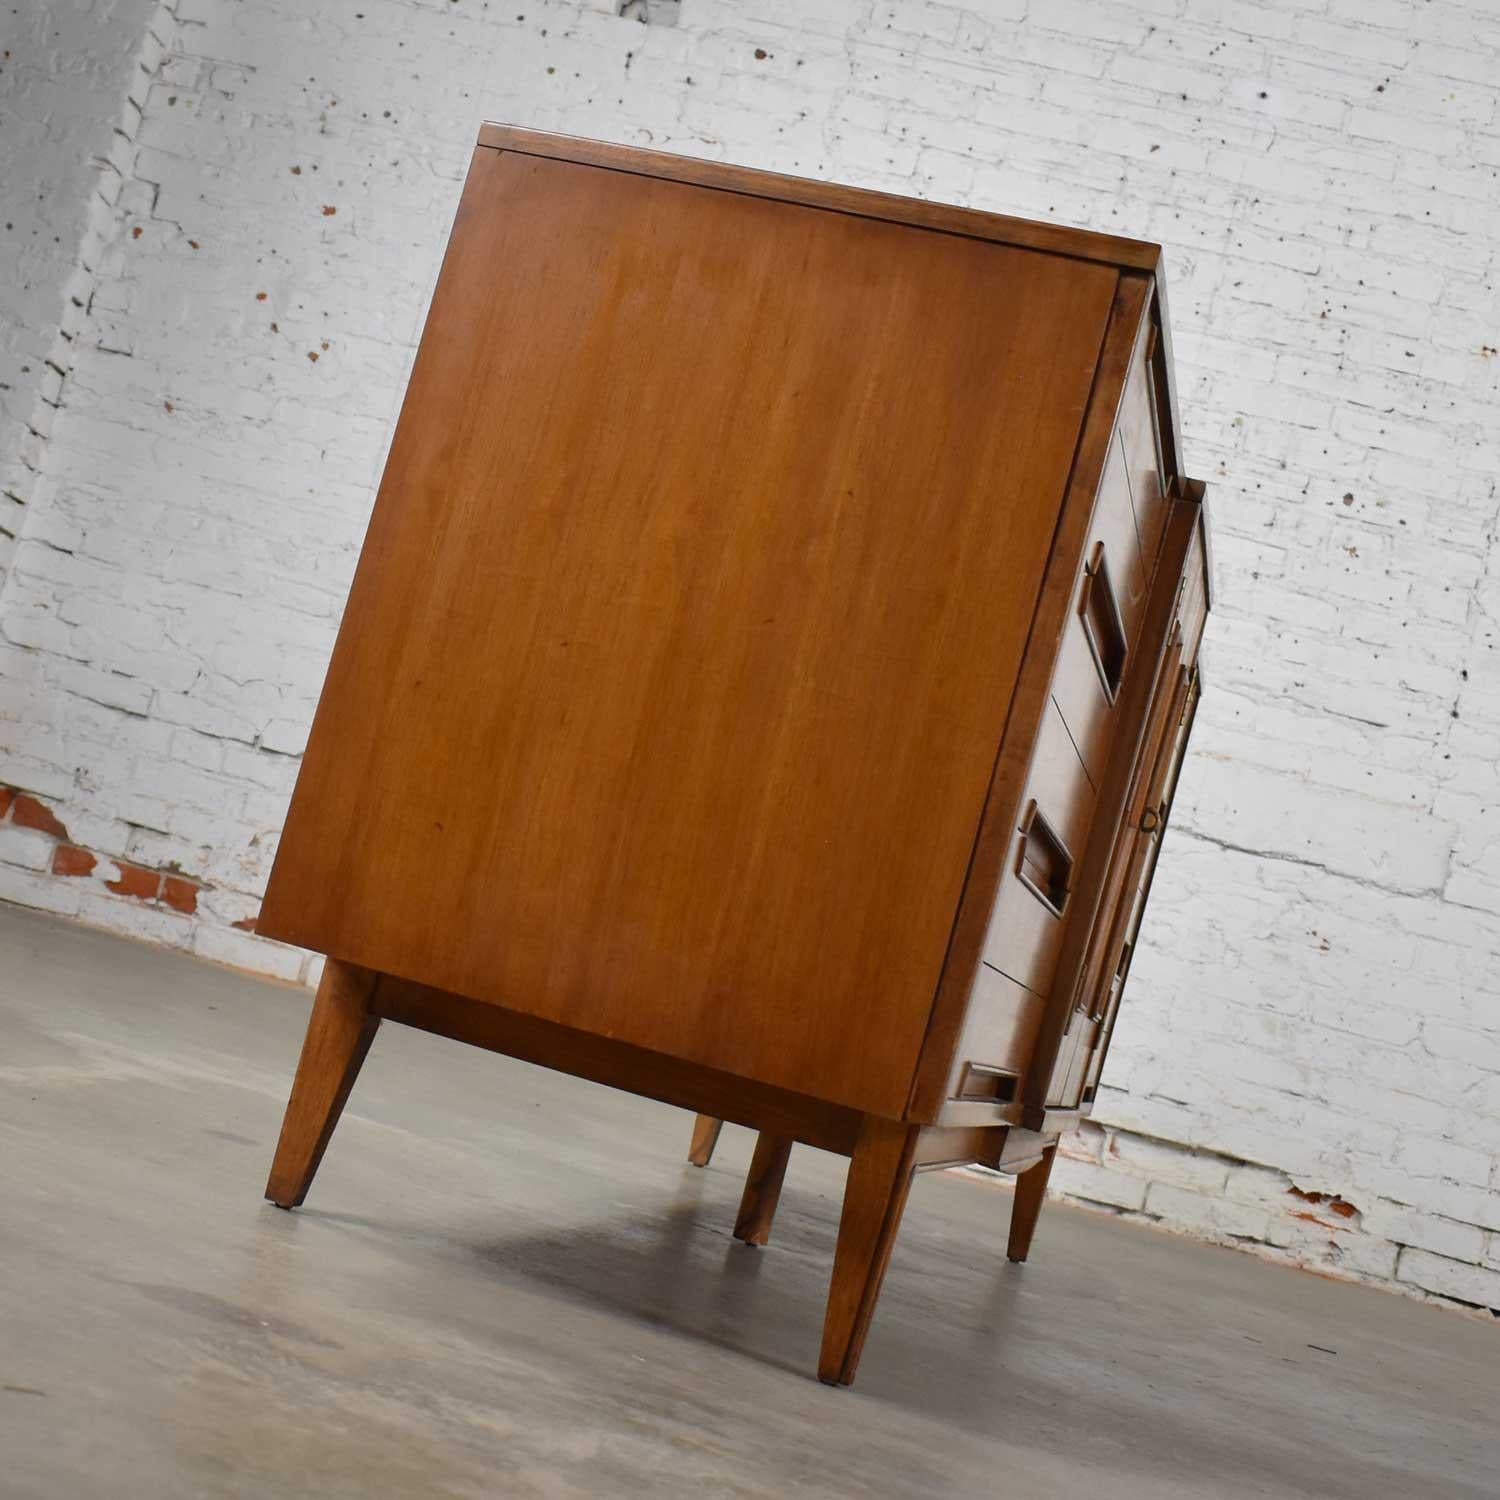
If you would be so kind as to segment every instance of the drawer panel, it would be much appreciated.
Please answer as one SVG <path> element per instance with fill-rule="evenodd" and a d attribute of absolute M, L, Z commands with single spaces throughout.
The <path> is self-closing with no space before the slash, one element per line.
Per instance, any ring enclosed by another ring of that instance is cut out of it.
<path fill-rule="evenodd" d="M 1091 782 L 1096 788 L 1101 783 L 1117 717 L 1115 706 L 1107 694 L 1081 624 L 1075 616 L 1065 632 L 1053 678 L 1053 700 Z"/>
<path fill-rule="evenodd" d="M 1094 791 L 1055 703 L 1049 701 L 1033 758 L 1031 775 L 1021 803 L 1020 825 L 1013 836 L 982 955 L 985 961 L 1013 980 L 1038 994 L 1047 994 L 1057 964 L 1072 881 L 1081 861 L 1094 807 Z"/>
<path fill-rule="evenodd" d="M 1111 443 L 1098 494 L 1086 560 L 1092 560 L 1097 546 L 1103 545 L 1120 610 L 1131 642 L 1137 641 L 1144 618 L 1152 571 L 1147 566 L 1136 520 L 1130 481 L 1123 446 L 1117 436 Z"/>
<path fill-rule="evenodd" d="M 1145 891 L 1160 842 L 1155 836 L 1134 833 L 1130 862 L 1127 868 L 1127 884 L 1111 917 L 1102 971 L 1097 974 L 1083 997 L 1080 1013 L 1095 1021 L 1104 1021 L 1116 1008 L 1129 974 Z"/>
<path fill-rule="evenodd" d="M 1100 485 L 1090 537 L 1054 673 L 1052 694 L 1094 787 L 1101 782 L 1114 730 L 1116 703 L 1140 637 L 1150 581 L 1143 564 L 1123 455 L 1116 441 Z"/>
<path fill-rule="evenodd" d="M 1201 531 L 1195 535 L 1186 560 L 1183 593 L 1179 605 L 1179 621 L 1183 636 L 1183 660 L 1190 662 L 1195 661 L 1206 619 L 1208 607 L 1208 588 L 1207 567 Z"/>
<path fill-rule="evenodd" d="M 1076 609 L 1065 626 L 1051 685 L 1054 704 L 1094 788 L 1101 784 L 1118 719 L 1119 693 L 1130 670 L 1135 643 L 1115 640 L 1100 631 L 1108 626 Z M 1108 574 L 1103 569 L 1081 580 L 1081 587 L 1093 592 L 1096 600 L 1107 588 Z"/>
<path fill-rule="evenodd" d="M 1119 895 L 1108 904 L 1099 930 L 1105 937 L 1100 949 L 1105 960 L 1102 970 L 1090 969 L 1084 992 L 1091 1002 L 1074 1019 L 1074 1025 L 1089 1025 L 1092 1041 L 1081 1080 L 1083 1104 L 1090 1104 L 1098 1083 L 1129 973 L 1154 871 L 1191 730 L 1199 689 L 1197 672 L 1178 659 L 1174 680 L 1166 677 L 1161 688 L 1169 704 L 1152 763 L 1143 769 L 1131 799 L 1132 816 L 1115 859 L 1124 866 Z M 1064 1093 L 1072 1087 L 1075 1064 L 1064 1082 Z"/>
<path fill-rule="evenodd" d="M 1098 1028 L 1076 1016 L 1073 1028 L 1065 1039 L 1056 1063 L 1046 1102 L 1049 1108 L 1077 1108 L 1080 1104 L 1085 1078 L 1092 1056 Z"/>
<path fill-rule="evenodd" d="M 1045 1007 L 1045 999 L 982 962 L 975 981 L 948 1091 L 951 1098 L 964 1097 L 1005 1104 L 1008 1078 L 1018 1080 L 1030 1059 Z"/>
<path fill-rule="evenodd" d="M 1143 833 L 1153 834 L 1158 832 L 1166 820 L 1185 748 L 1186 721 L 1196 692 L 1196 675 L 1187 665 L 1178 665 L 1175 676 L 1167 719 L 1146 784 L 1144 797 L 1137 822 Z"/>
<path fill-rule="evenodd" d="M 1056 704 L 1049 703 L 1038 736 L 1027 787 L 1022 799 L 1022 813 L 1033 800 L 1059 834 L 1076 861 L 1082 855 L 1085 838 L 1093 816 L 1094 792 Z"/>
<path fill-rule="evenodd" d="M 1143 554 L 1149 571 L 1156 558 L 1166 522 L 1168 503 L 1157 417 L 1154 378 L 1147 350 L 1155 342 L 1149 329 L 1137 345 L 1122 400 L 1118 423 L 1118 434 L 1130 480 L 1135 516 Z"/>

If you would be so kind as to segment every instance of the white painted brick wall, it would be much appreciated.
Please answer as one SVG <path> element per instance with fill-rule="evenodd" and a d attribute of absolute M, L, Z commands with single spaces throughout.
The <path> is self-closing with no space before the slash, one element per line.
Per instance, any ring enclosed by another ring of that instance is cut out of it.
<path fill-rule="evenodd" d="M 1460 1302 L 1500 1307 L 1500 672 L 1494 651 L 1500 623 L 1500 286 L 1500 12 L 1490 0 L 981 0 L 956 5 L 832 0 L 683 0 L 676 26 L 636 24 L 599 3 L 178 0 L 175 39 L 151 84 L 92 286 L 92 305 L 0 612 L 0 778 L 52 806 L 75 844 L 155 871 L 176 866 L 202 885 L 192 917 L 38 869 L 30 837 L 0 847 L 0 895 L 287 975 L 303 960 L 232 927 L 255 913 L 477 122 L 488 116 L 1139 235 L 1167 244 L 1189 468 L 1213 483 L 1219 597 L 1204 656 L 1208 692 L 1094 1125 L 1071 1142 L 1056 1185 L 1079 1198 L 1259 1252 Z"/>
<path fill-rule="evenodd" d="M 140 66 L 157 0 L 35 0 L 0 10 L 0 270 L 0 588 L 4 580 L 72 358 L 73 335 L 85 324 L 91 281 L 88 271 L 113 220 L 110 211 L 128 169 L 128 137 L 144 98 Z"/>

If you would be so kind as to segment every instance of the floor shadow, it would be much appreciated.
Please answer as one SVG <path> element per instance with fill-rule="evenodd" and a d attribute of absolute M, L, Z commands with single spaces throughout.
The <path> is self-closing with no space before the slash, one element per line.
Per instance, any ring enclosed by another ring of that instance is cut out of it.
<path fill-rule="evenodd" d="M 1308 1420 L 1290 1389 L 1206 1390 L 1203 1372 L 1138 1347 L 1113 1350 L 1096 1314 L 1115 1306 L 1094 1271 L 1075 1264 L 1010 1266 L 1003 1254 L 1008 1199 L 996 1194 L 993 1238 L 981 1247 L 912 1215 L 902 1230 L 852 1399 L 884 1403 L 973 1435 L 1119 1472 L 1201 1484 L 1204 1496 L 1220 1494 L 1223 1475 L 1250 1476 L 1279 1493 L 1357 1500 L 1410 1488 L 1411 1474 L 1400 1464 L 1358 1452 L 1338 1453 L 1337 1478 L 1307 1478 Z M 614 1318 L 660 1327 L 818 1386 L 815 1368 L 837 1224 L 837 1206 L 827 1196 L 787 1183 L 770 1245 L 757 1250 L 731 1238 L 732 1205 L 685 1167 L 683 1181 L 654 1208 L 612 1213 L 543 1233 L 493 1233 L 449 1243 L 449 1248 L 500 1281 L 514 1280 Z M 366 1216 L 301 1210 L 322 1221 L 382 1237 L 382 1225 Z M 1450 1500 L 1494 1500 L 1491 1489 L 1454 1482 Z M 1337 1430 L 1323 1434 L 1333 1451 L 1341 1446 Z"/>

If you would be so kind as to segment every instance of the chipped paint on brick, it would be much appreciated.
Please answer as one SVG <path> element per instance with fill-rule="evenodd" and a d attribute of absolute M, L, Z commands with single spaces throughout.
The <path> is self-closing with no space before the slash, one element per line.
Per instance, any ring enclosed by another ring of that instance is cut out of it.
<path fill-rule="evenodd" d="M 115 860 L 113 864 L 116 872 L 115 879 L 105 881 L 107 889 L 116 894 L 144 901 L 155 901 L 160 891 L 162 877 L 159 871 L 149 870 L 122 860 Z"/>
<path fill-rule="evenodd" d="M 160 899 L 173 909 L 185 915 L 193 915 L 197 909 L 199 886 L 179 876 L 168 874 L 163 876 L 160 891 Z"/>
<path fill-rule="evenodd" d="M 57 839 L 66 840 L 69 836 L 66 828 L 49 807 L 38 799 L 24 792 L 15 792 L 10 809 L 10 820 L 17 825 L 34 829 Z"/>
<path fill-rule="evenodd" d="M 59 843 L 54 850 L 51 866 L 52 874 L 69 877 L 82 877 L 90 875 L 97 865 L 97 858 L 87 850 L 65 843 Z"/>

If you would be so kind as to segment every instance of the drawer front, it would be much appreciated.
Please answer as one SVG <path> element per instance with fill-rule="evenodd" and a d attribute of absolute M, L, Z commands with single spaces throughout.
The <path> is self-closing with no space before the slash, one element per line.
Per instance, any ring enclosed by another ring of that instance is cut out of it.
<path fill-rule="evenodd" d="M 1196 672 L 1185 664 L 1179 666 L 1173 686 L 1169 720 L 1147 781 L 1145 795 L 1136 818 L 1136 826 L 1142 834 L 1155 838 L 1165 824 L 1186 746 L 1186 728 L 1196 693 Z"/>
<path fill-rule="evenodd" d="M 1096 1020 L 1107 1005 L 1122 946 L 1129 936 L 1125 930 L 1126 916 L 1142 883 L 1144 869 L 1164 813 L 1159 800 L 1152 800 L 1165 776 L 1182 708 L 1182 691 L 1187 669 L 1181 665 L 1180 647 L 1175 638 L 1165 662 L 1148 722 L 1146 744 L 1129 789 L 1125 813 L 1112 850 L 1105 879 L 1105 893 L 1077 996 L 1077 1008 L 1071 1026 L 1080 1013 Z"/>
<path fill-rule="evenodd" d="M 1092 530 L 1060 648 L 1052 685 L 1053 698 L 1094 787 L 1102 781 L 1116 720 L 1115 706 L 1141 635 L 1148 583 L 1137 536 L 1123 459 L 1116 448 L 1101 483 Z"/>
<path fill-rule="evenodd" d="M 1100 678 L 1093 654 L 1076 615 L 1069 623 L 1062 642 L 1052 684 L 1053 702 L 1065 725 L 1091 782 L 1097 788 L 1102 782 L 1117 718 L 1115 706 Z"/>
<path fill-rule="evenodd" d="M 1186 561 L 1183 591 L 1179 604 L 1178 617 L 1183 639 L 1183 661 L 1195 664 L 1205 624 L 1208 608 L 1208 587 L 1207 564 L 1201 531 L 1196 533 Z"/>
<path fill-rule="evenodd" d="M 1100 545 L 1105 549 L 1119 605 L 1130 640 L 1136 642 L 1144 619 L 1152 572 L 1150 558 L 1144 549 L 1137 525 L 1128 466 L 1118 430 L 1111 444 L 1097 499 L 1087 558 L 1092 558 Z"/>
<path fill-rule="evenodd" d="M 1032 768 L 983 950 L 983 961 L 1022 986 L 1042 995 L 1048 991 L 1058 960 L 1073 877 L 1081 860 L 1094 807 L 1095 792 L 1055 703 L 1049 702 L 1032 760 Z"/>
<path fill-rule="evenodd" d="M 1178 778 L 1185 755 L 1198 695 L 1197 671 L 1184 667 L 1174 702 L 1173 723 L 1151 775 L 1143 812 L 1129 829 L 1130 853 L 1123 897 L 1110 924 L 1104 972 L 1095 979 L 1086 1015 L 1074 1017 L 1081 1035 L 1064 1089 L 1079 1088 L 1079 1094 L 1065 1093 L 1068 1104 L 1091 1105 L 1100 1078 L 1130 970 Z"/>
<path fill-rule="evenodd" d="M 1147 749 L 1130 790 L 1125 820 L 1111 862 L 1106 903 L 1100 915 L 1097 945 L 1085 969 L 1085 980 L 1070 1028 L 1073 1040 L 1064 1043 L 1052 1081 L 1048 1103 L 1087 1107 L 1093 1101 L 1129 972 L 1169 813 L 1186 751 L 1200 690 L 1195 658 L 1206 613 L 1206 589 L 1202 549 L 1196 541 L 1188 556 L 1171 645 L 1151 715 Z"/>
<path fill-rule="evenodd" d="M 1031 1054 L 1045 1008 L 1045 999 L 985 963 L 981 963 L 971 996 L 948 1093 L 950 1098 L 998 1104 L 1011 1103 Z"/>
<path fill-rule="evenodd" d="M 1155 560 L 1164 531 L 1169 504 L 1167 496 L 1168 477 L 1164 473 L 1151 353 L 1155 343 L 1154 329 L 1147 329 L 1138 343 L 1124 391 L 1118 421 L 1118 433 L 1129 477 L 1137 528 L 1148 569 Z"/>
<path fill-rule="evenodd" d="M 1046 1102 L 1049 1108 L 1073 1109 L 1080 1107 L 1085 1079 L 1094 1051 L 1094 1045 L 1099 1029 L 1094 1023 L 1076 1025 L 1066 1038 L 1058 1056 Z"/>
<path fill-rule="evenodd" d="M 1155 839 L 1143 876 L 1125 923 L 1125 938 L 1114 943 L 1113 954 L 1114 961 L 1108 991 L 1099 1010 L 1097 1025 L 1090 1046 L 1080 1102 L 1085 1106 L 1092 1104 L 1104 1064 L 1134 953 L 1135 942 L 1144 908 L 1146 894 L 1160 847 L 1160 839 Z"/>

